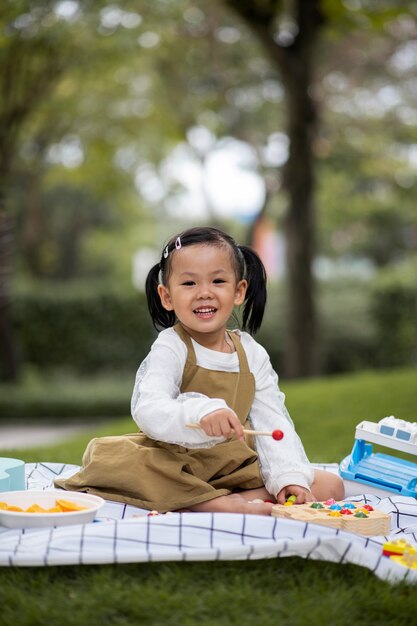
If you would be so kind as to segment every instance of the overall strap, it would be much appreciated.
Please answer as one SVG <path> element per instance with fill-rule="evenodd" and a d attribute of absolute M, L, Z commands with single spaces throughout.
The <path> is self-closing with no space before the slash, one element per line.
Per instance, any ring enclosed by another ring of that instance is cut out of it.
<path fill-rule="evenodd" d="M 226 331 L 231 339 L 235 347 L 236 351 L 238 355 L 240 372 L 243 373 L 249 373 L 250 371 L 247 359 L 246 353 L 243 347 L 239 336 L 234 332 L 230 331 Z"/>
<path fill-rule="evenodd" d="M 188 334 L 183 328 L 179 322 L 173 326 L 173 328 L 184 342 L 187 347 L 187 352 L 186 365 L 194 366 L 198 365 L 197 364 L 196 356 L 193 344 L 191 338 Z"/>

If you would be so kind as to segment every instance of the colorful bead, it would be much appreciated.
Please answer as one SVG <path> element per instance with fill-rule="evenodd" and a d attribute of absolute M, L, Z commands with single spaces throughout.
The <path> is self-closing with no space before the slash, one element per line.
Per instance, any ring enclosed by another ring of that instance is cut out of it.
<path fill-rule="evenodd" d="M 340 512 L 343 515 L 352 515 L 352 511 L 350 509 L 346 508 L 342 508 Z"/>
<path fill-rule="evenodd" d="M 329 511 L 328 515 L 332 517 L 339 517 L 341 516 L 341 512 L 336 510 L 332 510 L 334 511 Z"/>
<path fill-rule="evenodd" d="M 343 508 L 348 509 L 356 509 L 356 508 L 355 504 L 351 503 L 344 503 Z"/>
<path fill-rule="evenodd" d="M 326 505 L 329 506 L 332 504 L 336 504 L 336 500 L 333 498 L 328 498 L 328 500 L 326 500 L 325 499 L 324 504 L 328 504 Z"/>
<path fill-rule="evenodd" d="M 359 511 L 355 513 L 354 516 L 358 518 L 368 518 L 368 515 L 366 513 Z"/>
<path fill-rule="evenodd" d="M 329 509 L 333 511 L 340 511 L 342 508 L 342 506 L 336 503 L 330 506 Z"/>
<path fill-rule="evenodd" d="M 325 507 L 319 502 L 313 502 L 310 506 L 310 508 L 317 509 L 324 509 Z"/>
<path fill-rule="evenodd" d="M 372 511 L 375 509 L 370 505 L 366 504 L 362 506 L 362 508 L 368 511 Z"/>
<path fill-rule="evenodd" d="M 294 502 L 290 501 L 286 501 L 284 504 L 284 506 L 294 506 Z"/>
<path fill-rule="evenodd" d="M 282 440 L 284 436 L 284 434 L 281 430 L 277 429 L 273 431 L 272 432 L 272 438 L 275 440 Z"/>
<path fill-rule="evenodd" d="M 295 502 L 297 500 L 297 496 L 293 495 L 292 495 L 287 498 L 287 501 L 291 502 Z"/>

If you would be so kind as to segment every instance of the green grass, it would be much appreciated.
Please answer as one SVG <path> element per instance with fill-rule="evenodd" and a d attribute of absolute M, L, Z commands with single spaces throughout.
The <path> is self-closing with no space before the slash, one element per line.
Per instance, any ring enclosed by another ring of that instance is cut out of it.
<path fill-rule="evenodd" d="M 17 384 L 0 383 L 0 418 L 29 419 L 68 417 L 72 419 L 79 417 L 84 418 L 114 416 L 119 417 L 127 414 L 130 409 L 130 398 L 135 376 L 120 374 L 105 374 L 95 377 L 83 377 L 59 371 L 47 374 L 26 368 Z"/>
<path fill-rule="evenodd" d="M 307 562 L 297 558 L 243 562 L 162 563 L 109 566 L 83 566 L 29 570 L 7 570 L 2 577 L 0 596 L 2 626 L 41 626 L 154 625 L 174 626 L 202 624 L 216 626 L 278 626 L 306 626 L 306 624 L 342 626 L 355 624 L 404 626 L 411 623 L 417 609 L 417 599 L 414 588 L 400 584 L 394 588 L 374 577 L 370 572 L 351 565 L 340 566 L 322 562 Z"/>
<path fill-rule="evenodd" d="M 169 626 L 202 624 L 215 626 L 254 625 L 304 626 L 311 623 L 320 626 L 350 626 L 354 623 L 400 626 L 412 623 L 417 611 L 417 596 L 414 586 L 401 583 L 394 586 L 379 580 L 368 570 L 357 566 L 308 561 L 294 558 L 239 562 L 161 563 L 121 565 L 14 569 L 0 568 L 0 626 L 55 626 L 160 625 Z M 351 451 L 356 423 L 364 419 L 377 420 L 389 414 L 414 421 L 417 404 L 416 380 L 417 369 L 403 369 L 383 372 L 369 372 L 332 378 L 283 383 L 282 388 L 287 395 L 287 404 L 312 461 L 337 461 Z M 4 451 L 2 455 L 22 457 L 26 462 L 38 460 L 79 463 L 84 447 L 91 436 L 133 431 L 133 421 L 125 419 L 113 422 L 104 428 L 85 434 L 63 444 L 41 449 Z"/>
<path fill-rule="evenodd" d="M 286 394 L 287 406 L 296 424 L 297 430 L 305 445 L 306 450 L 311 461 L 338 461 L 351 451 L 356 424 L 364 420 L 377 421 L 386 416 L 393 415 L 398 418 L 410 421 L 417 421 L 417 368 L 402 368 L 388 371 L 369 371 L 346 375 L 281 384 L 282 388 Z"/>

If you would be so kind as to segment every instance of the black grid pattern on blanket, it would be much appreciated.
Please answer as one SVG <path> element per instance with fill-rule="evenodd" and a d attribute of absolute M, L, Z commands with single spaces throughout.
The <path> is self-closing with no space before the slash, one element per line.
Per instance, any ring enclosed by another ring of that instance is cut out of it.
<path fill-rule="evenodd" d="M 341 563 L 353 563 L 368 568 L 381 578 L 392 582 L 404 579 L 417 581 L 417 570 L 407 568 L 382 555 L 382 545 L 388 537 L 364 537 L 310 523 L 253 515 L 217 513 L 174 513 L 170 515 L 148 516 L 146 511 L 124 504 L 107 501 L 95 522 L 54 528 L 24 529 L 10 529 L 0 526 L 0 566 L 39 566 L 143 562 L 156 561 L 240 560 L 295 556 Z M 383 498 L 373 495 L 349 497 L 352 502 L 364 501 L 392 515 L 391 539 L 404 539 L 417 546 L 417 503 L 415 499 L 398 496 Z M 51 489 L 56 476 L 70 476 L 79 466 L 51 463 L 26 464 L 27 489 Z M 323 469 L 335 470 L 336 465 L 319 465 Z"/>

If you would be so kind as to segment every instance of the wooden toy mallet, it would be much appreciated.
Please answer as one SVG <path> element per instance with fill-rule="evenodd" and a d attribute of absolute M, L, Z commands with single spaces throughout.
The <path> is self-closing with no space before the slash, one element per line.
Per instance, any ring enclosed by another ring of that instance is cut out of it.
<path fill-rule="evenodd" d="M 278 441 L 283 439 L 284 435 L 283 431 L 276 429 L 271 432 L 267 431 L 262 431 L 247 429 L 242 429 L 245 434 L 261 436 L 271 436 L 274 440 Z M 196 428 L 201 429 L 200 425 L 196 423 L 190 423 L 185 425 L 190 428 Z"/>

